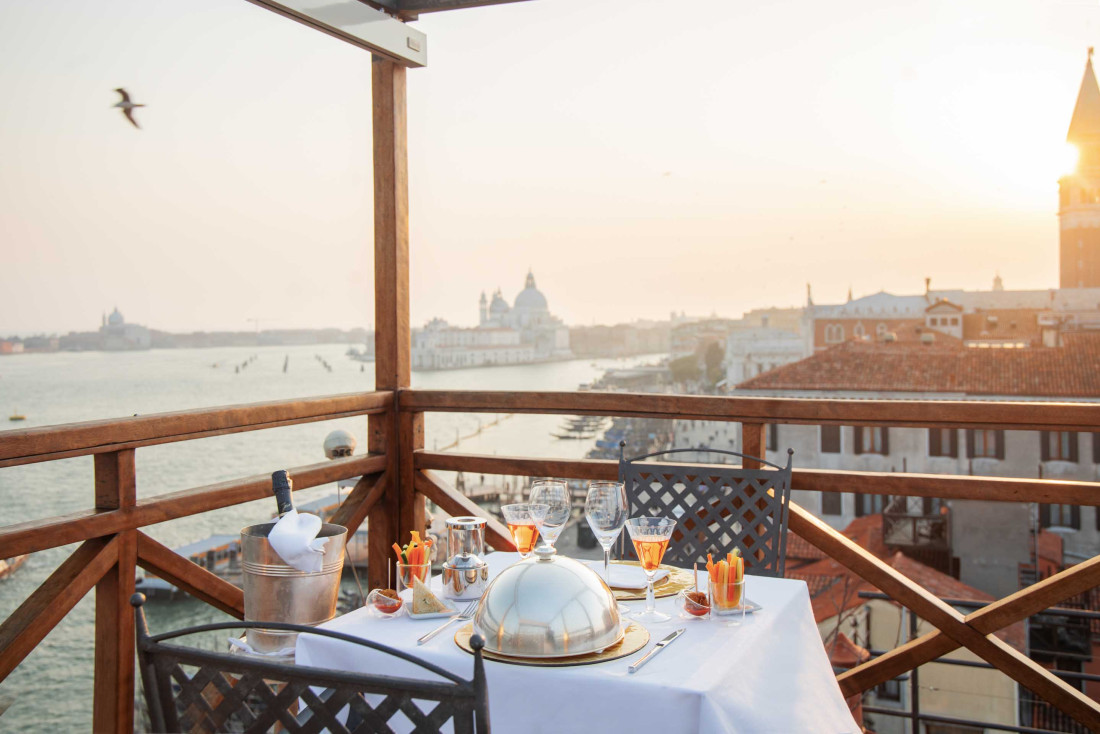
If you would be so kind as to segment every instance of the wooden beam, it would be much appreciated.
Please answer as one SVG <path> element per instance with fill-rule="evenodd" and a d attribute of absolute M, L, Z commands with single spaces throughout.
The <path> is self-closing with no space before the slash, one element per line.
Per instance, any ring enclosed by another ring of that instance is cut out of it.
<path fill-rule="evenodd" d="M 398 391 L 409 387 L 411 380 L 411 334 L 409 308 L 409 247 L 406 78 L 406 69 L 377 55 L 372 61 L 374 221 L 375 364 L 375 389 Z M 401 431 L 395 409 L 384 416 L 373 416 L 370 420 L 368 441 L 371 451 L 386 455 L 387 489 L 369 512 L 368 555 L 375 563 L 368 563 L 369 586 L 386 586 L 389 546 L 413 528 L 402 526 Z M 376 559 L 387 559 L 383 564 Z"/>
<path fill-rule="evenodd" d="M 85 542 L 64 561 L 0 626 L 0 681 L 4 680 L 90 590 L 116 562 L 118 551 L 118 541 L 113 539 L 93 539 Z"/>
<path fill-rule="evenodd" d="M 0 432 L 0 467 L 11 466 L 193 439 L 345 417 L 384 412 L 393 402 L 392 392 L 376 391 L 318 398 L 289 400 L 202 409 Z"/>
<path fill-rule="evenodd" d="M 516 547 L 506 526 L 490 516 L 475 503 L 432 472 L 418 472 L 415 477 L 417 490 L 451 516 L 478 516 L 486 519 L 486 542 L 496 550 L 516 551 Z"/>
<path fill-rule="evenodd" d="M 943 475 L 848 471 L 841 470 L 795 469 L 792 476 L 792 488 L 809 491 L 844 492 L 859 494 L 879 494 L 1011 502 L 1036 502 L 1100 506 L 1100 483 L 1093 482 Z M 567 460 L 446 452 L 418 451 L 416 457 L 417 468 L 492 474 L 538 476 L 553 476 L 583 479 L 613 479 L 617 478 L 617 460 Z M 705 468 L 708 464 L 688 464 Z"/>
<path fill-rule="evenodd" d="M 969 625 L 961 614 L 927 590 L 891 567 L 796 504 L 791 502 L 789 525 L 790 529 L 915 613 L 936 627 L 946 635 L 1078 721 L 1094 728 L 1100 727 L 1100 704 L 1090 699 L 1000 639 L 987 635 Z"/>
<path fill-rule="evenodd" d="M 742 453 L 751 456 L 766 460 L 766 437 L 767 425 L 762 423 L 742 423 Z M 745 458 L 743 462 L 744 467 L 754 469 L 761 468 L 760 462 Z"/>
<path fill-rule="evenodd" d="M 1036 402 L 1010 402 L 777 398 L 733 396 L 693 396 L 643 393 L 420 390 L 404 391 L 397 399 L 401 411 L 566 414 L 793 424 L 979 428 L 1021 430 L 1100 431 L 1100 403 Z"/>
<path fill-rule="evenodd" d="M 403 14 L 414 13 L 426 13 L 464 9 L 519 2 L 525 0 L 395 0 L 373 0 L 389 8 L 395 6 L 398 11 Z"/>
<path fill-rule="evenodd" d="M 423 495 L 417 492 L 415 483 L 417 471 L 414 465 L 414 452 L 424 446 L 424 414 L 398 413 L 399 436 L 399 479 L 400 483 L 399 500 L 399 537 L 404 538 L 407 532 L 416 531 L 424 535 L 427 529 L 425 501 Z"/>
<path fill-rule="evenodd" d="M 265 474 L 161 495 L 138 501 L 133 507 L 116 510 L 101 510 L 83 511 L 62 516 L 16 524 L 0 528 L 0 557 L 8 557 L 42 550 L 184 517 L 269 497 L 271 482 L 269 475 Z M 386 456 L 360 455 L 291 469 L 290 474 L 296 490 L 322 485 L 354 476 L 377 473 L 385 466 Z"/>
<path fill-rule="evenodd" d="M 1087 591 L 1100 584 L 1100 555 L 991 603 L 965 617 L 967 623 L 979 631 L 988 634 L 1044 611 L 1071 597 Z M 845 696 L 855 695 L 896 677 L 916 667 L 930 662 L 957 649 L 958 644 L 939 631 L 933 631 L 839 675 L 838 679 Z"/>
<path fill-rule="evenodd" d="M 140 566 L 198 599 L 238 619 L 244 619 L 243 590 L 178 554 L 140 531 L 137 537 L 137 561 Z"/>
<path fill-rule="evenodd" d="M 370 476 L 361 477 L 355 486 L 333 514 L 329 522 L 341 525 L 348 529 L 348 542 L 351 543 L 351 538 L 367 518 L 375 504 L 386 492 L 386 476 L 384 473 Z"/>
<path fill-rule="evenodd" d="M 589 459 L 567 460 L 429 451 L 422 450 L 415 453 L 415 466 L 420 469 L 506 475 L 556 477 L 615 481 L 618 476 L 618 462 L 614 460 L 595 460 Z"/>
<path fill-rule="evenodd" d="M 136 530 L 126 530 L 117 534 L 118 554 L 116 562 L 96 585 L 93 727 L 94 732 L 132 732 L 134 727 L 135 644 L 134 613 L 129 601 L 134 592 L 136 565 Z"/>
<path fill-rule="evenodd" d="M 132 732 L 134 723 L 135 643 L 134 614 L 129 601 L 134 592 L 137 550 L 136 530 L 128 529 L 116 534 L 117 552 L 115 562 L 96 585 L 93 730 L 97 732 Z M 136 470 L 134 448 L 94 456 L 96 510 L 131 510 L 136 504 Z"/>

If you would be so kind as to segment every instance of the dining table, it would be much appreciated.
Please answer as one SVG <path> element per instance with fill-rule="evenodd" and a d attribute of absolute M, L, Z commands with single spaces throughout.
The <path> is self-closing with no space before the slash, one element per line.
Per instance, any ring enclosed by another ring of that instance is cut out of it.
<path fill-rule="evenodd" d="M 519 665 L 485 659 L 491 726 L 498 731 L 530 734 L 576 732 L 694 733 L 757 732 L 806 732 L 844 734 L 860 732 L 841 693 L 817 628 L 805 582 L 791 579 L 748 576 L 744 595 L 760 608 L 734 627 L 720 617 L 706 618 L 683 615 L 676 596 L 656 599 L 657 609 L 672 616 L 668 621 L 644 624 L 651 635 L 648 644 L 630 656 L 598 663 L 563 667 Z M 406 614 L 384 619 L 365 606 L 324 623 L 321 627 L 377 642 L 414 654 L 469 680 L 473 673 L 473 656 L 456 644 L 455 634 L 464 622 L 457 622 L 422 646 L 416 640 L 446 619 L 412 619 Z M 303 634 L 296 641 L 295 663 L 347 671 L 423 678 L 426 672 L 405 661 L 341 641 Z M 627 668 L 671 633 L 683 627 L 685 632 L 633 674 Z M 485 555 L 491 578 L 521 559 L 517 553 L 495 552 Z M 626 602 L 632 613 L 643 611 L 645 602 L 641 600 Z M 441 577 L 432 577 L 433 592 L 442 592 Z M 699 571 L 700 584 L 705 588 L 705 571 Z M 461 610 L 466 602 L 453 602 Z"/>

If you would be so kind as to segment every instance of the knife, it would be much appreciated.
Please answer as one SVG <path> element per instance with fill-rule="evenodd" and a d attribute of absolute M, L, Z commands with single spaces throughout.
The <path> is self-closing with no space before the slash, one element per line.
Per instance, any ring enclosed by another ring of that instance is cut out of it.
<path fill-rule="evenodd" d="M 680 628 L 659 641 L 650 651 L 635 663 L 628 667 L 628 674 L 634 673 L 676 639 L 685 632 L 686 628 Z"/>

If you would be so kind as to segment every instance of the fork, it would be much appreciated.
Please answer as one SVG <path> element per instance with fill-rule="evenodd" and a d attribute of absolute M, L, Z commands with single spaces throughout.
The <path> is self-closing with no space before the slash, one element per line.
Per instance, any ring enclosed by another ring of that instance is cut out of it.
<path fill-rule="evenodd" d="M 452 617 L 440 626 L 419 638 L 416 645 L 422 645 L 433 638 L 454 622 L 468 620 L 474 616 L 478 605 L 478 600 L 474 600 L 460 613 Z"/>

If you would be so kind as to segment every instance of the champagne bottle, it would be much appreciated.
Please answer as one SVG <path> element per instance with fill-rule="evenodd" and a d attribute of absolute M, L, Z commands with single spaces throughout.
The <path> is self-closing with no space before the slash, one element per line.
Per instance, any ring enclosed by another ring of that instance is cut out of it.
<path fill-rule="evenodd" d="M 277 470 L 272 475 L 272 488 L 278 507 L 278 515 L 281 516 L 294 509 L 294 505 L 292 497 L 292 480 L 290 479 L 286 470 Z"/>

